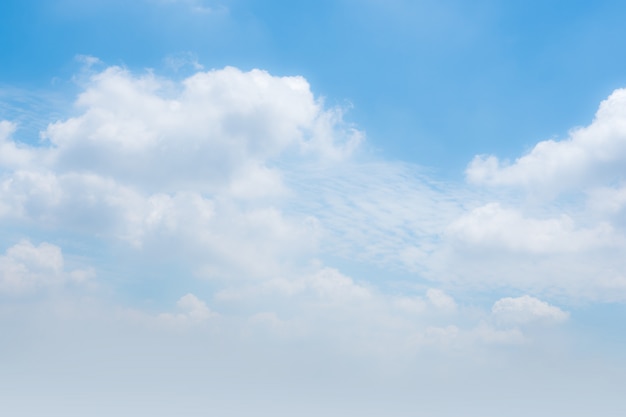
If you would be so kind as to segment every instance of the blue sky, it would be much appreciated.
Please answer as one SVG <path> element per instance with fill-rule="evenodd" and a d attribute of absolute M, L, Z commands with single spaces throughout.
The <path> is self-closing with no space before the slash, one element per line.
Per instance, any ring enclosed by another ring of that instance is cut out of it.
<path fill-rule="evenodd" d="M 285 2 L 232 0 L 44 1 L 4 1 L 0 7 L 0 325 L 5 341 L 0 347 L 0 411 L 13 415 L 88 415 L 367 416 L 624 415 L 620 389 L 626 365 L 623 352 L 626 291 L 626 105 L 625 6 L 615 1 L 565 2 L 350 0 Z"/>
<path fill-rule="evenodd" d="M 278 75 L 302 74 L 312 83 L 316 92 L 334 103 L 353 103 L 350 119 L 366 127 L 371 144 L 392 158 L 413 160 L 423 165 L 442 167 L 442 174 L 461 171 L 473 154 L 497 152 L 512 158 L 542 139 L 564 135 L 570 127 L 589 123 L 598 102 L 625 83 L 626 58 L 619 52 L 624 34 L 621 3 L 612 1 L 586 2 L 448 2 L 306 1 L 291 5 L 280 2 L 231 1 L 220 4 L 169 1 L 107 2 L 102 1 L 80 2 L 67 0 L 55 2 L 4 2 L 2 28 L 4 38 L 2 76 L 3 83 L 47 88 L 54 77 L 67 80 L 76 68 L 72 64 L 75 54 L 95 55 L 109 65 L 122 65 L 136 69 L 150 68 L 163 69 L 164 57 L 192 52 L 207 69 L 232 65 L 243 69 L 262 68 Z M 198 7 L 213 7 L 214 13 L 193 12 Z"/>

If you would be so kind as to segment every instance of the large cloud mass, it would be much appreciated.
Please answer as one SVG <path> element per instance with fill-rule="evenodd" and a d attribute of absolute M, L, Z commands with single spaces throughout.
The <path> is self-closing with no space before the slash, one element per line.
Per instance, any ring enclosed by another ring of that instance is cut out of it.
<path fill-rule="evenodd" d="M 138 77 L 119 67 L 112 67 L 92 76 L 76 103 L 77 116 L 50 125 L 42 134 L 45 143 L 39 147 L 29 147 L 10 140 L 16 126 L 6 121 L 0 125 L 0 144 L 3 150 L 0 214 L 8 221 L 35 222 L 57 230 L 65 230 L 124 240 L 137 247 L 168 244 L 197 253 L 202 246 L 203 257 L 214 266 L 216 275 L 233 275 L 220 265 L 230 265 L 229 271 L 245 276 L 278 272 L 277 266 L 302 248 L 310 248 L 316 237 L 307 217 L 287 218 L 280 208 L 280 200 L 288 191 L 283 179 L 283 172 L 275 167 L 289 157 L 290 161 L 330 163 L 343 159 L 357 148 L 362 134 L 341 121 L 341 109 L 325 109 L 321 100 L 315 98 L 303 77 L 275 77 L 261 70 L 246 72 L 233 68 L 198 73 L 178 83 L 147 74 Z"/>
<path fill-rule="evenodd" d="M 324 158 L 340 158 L 350 153 L 358 144 L 360 137 L 357 131 L 340 127 L 340 110 L 327 110 L 313 96 L 306 81 L 300 77 L 274 77 L 264 71 L 254 70 L 246 73 L 234 68 L 198 73 L 177 85 L 150 74 L 137 77 L 118 67 L 113 67 L 93 76 L 87 90 L 81 94 L 76 103 L 82 115 L 49 126 L 43 135 L 54 146 L 46 163 L 58 170 L 96 173 L 153 189 L 172 189 L 189 188 L 212 191 L 236 181 L 238 177 L 249 178 L 266 177 L 264 185 L 270 193 L 278 185 L 266 163 L 286 151 L 302 154 L 317 154 Z"/>
<path fill-rule="evenodd" d="M 588 184 L 585 196 L 612 195 L 607 204 L 580 204 L 580 200 L 543 203 L 490 190 L 483 191 L 433 180 L 421 169 L 405 164 L 380 161 L 357 151 L 363 134 L 342 120 L 342 109 L 326 107 L 302 77 L 276 77 L 258 69 L 246 72 L 233 68 L 200 72 L 179 82 L 148 73 L 138 75 L 116 66 L 91 75 L 76 102 L 75 115 L 48 125 L 39 146 L 28 146 L 12 140 L 16 124 L 1 122 L 0 220 L 15 227 L 37 231 L 61 242 L 68 232 L 74 241 L 94 241 L 115 253 L 130 252 L 123 266 L 138 275 L 132 283 L 161 278 L 167 265 L 177 265 L 162 285 L 176 292 L 160 302 L 170 306 L 178 298 L 180 313 L 136 313 L 143 321 L 174 324 L 228 321 L 230 311 L 242 326 L 298 335 L 321 333 L 367 350 L 418 350 L 433 343 L 460 346 L 470 343 L 516 343 L 526 340 L 518 320 L 502 320 L 504 310 L 525 317 L 545 310 L 539 298 L 502 299 L 491 312 L 487 302 L 473 320 L 464 321 L 468 300 L 454 298 L 455 292 L 501 292 L 512 288 L 541 297 L 569 297 L 602 300 L 625 299 L 626 266 L 619 255 L 624 251 L 624 225 L 618 221 L 623 204 L 622 191 L 599 181 L 620 175 L 618 163 L 598 169 L 604 159 L 619 160 L 622 92 L 616 92 L 602 106 L 592 126 L 573 132 L 571 140 L 540 146 L 513 165 L 483 174 L 490 160 L 476 159 L 467 170 L 470 181 L 485 184 L 518 184 L 510 178 L 533 178 L 537 169 L 542 179 L 555 184 L 565 173 L 550 148 L 594 149 L 568 179 L 573 184 Z M 41 286 L 42 278 L 21 267 L 10 248 L 4 260 L 4 287 Z M 119 272 L 109 267 L 98 279 L 121 292 Z M 71 276 L 57 268 L 49 273 L 60 282 L 69 282 Z M 531 195 L 544 184 L 523 180 Z M 99 264 L 98 254 L 88 250 L 93 264 Z M 393 291 L 394 275 L 403 291 Z M 38 247 L 53 258 L 47 245 Z"/>

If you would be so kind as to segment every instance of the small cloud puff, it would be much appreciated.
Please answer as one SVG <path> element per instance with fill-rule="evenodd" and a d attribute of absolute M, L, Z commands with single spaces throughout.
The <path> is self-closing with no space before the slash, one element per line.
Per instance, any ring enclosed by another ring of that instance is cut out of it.
<path fill-rule="evenodd" d="M 204 67 L 199 63 L 198 58 L 196 54 L 188 51 L 184 52 L 181 52 L 174 54 L 169 55 L 164 58 L 164 62 L 165 66 L 175 72 L 177 72 L 184 68 L 190 68 L 196 71 L 202 70 Z"/>
<path fill-rule="evenodd" d="M 209 309 L 209 307 L 201 300 L 194 295 L 189 293 L 181 297 L 177 302 L 177 306 L 181 312 L 176 314 L 168 313 L 163 313 L 158 316 L 158 319 L 166 323 L 178 324 L 179 325 L 200 323 L 218 315 Z"/>
<path fill-rule="evenodd" d="M 566 321 L 569 317 L 569 313 L 564 311 L 557 307 L 533 297 L 526 295 L 517 298 L 507 297 L 503 298 L 495 302 L 492 308 L 492 314 L 498 323 L 502 324 L 517 325 L 522 325 L 535 323 L 556 324 Z"/>

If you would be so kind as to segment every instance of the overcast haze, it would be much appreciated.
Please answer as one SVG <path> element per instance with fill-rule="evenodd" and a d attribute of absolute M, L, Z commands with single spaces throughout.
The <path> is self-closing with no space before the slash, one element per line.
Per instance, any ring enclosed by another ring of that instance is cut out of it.
<path fill-rule="evenodd" d="M 573 2 L 309 0 L 298 2 L 236 0 L 8 1 L 0 9 L 0 413 L 12 416 L 591 416 L 624 416 L 626 361 L 626 57 L 626 7 L 617 1 Z"/>

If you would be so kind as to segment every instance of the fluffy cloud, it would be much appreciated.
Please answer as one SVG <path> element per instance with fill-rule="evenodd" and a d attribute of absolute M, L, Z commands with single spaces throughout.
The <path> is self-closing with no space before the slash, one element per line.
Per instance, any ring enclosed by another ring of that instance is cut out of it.
<path fill-rule="evenodd" d="M 288 218 L 277 208 L 266 205 L 243 206 L 235 201 L 218 197 L 208 198 L 196 192 L 160 193 L 146 195 L 135 189 L 96 175 L 71 173 L 58 175 L 20 170 L 0 184 L 0 214 L 5 220 L 28 225 L 39 224 L 49 228 L 98 236 L 104 239 L 120 240 L 138 249 L 166 251 L 186 259 L 203 259 L 214 266 L 211 276 L 241 274 L 253 277 L 262 274 L 277 273 L 280 263 L 296 259 L 304 253 L 315 249 L 317 239 L 315 223 L 300 217 Z"/>
<path fill-rule="evenodd" d="M 589 191 L 588 204 L 593 211 L 610 217 L 621 214 L 626 206 L 626 186 L 616 187 L 605 186 L 595 188 Z"/>
<path fill-rule="evenodd" d="M 80 116 L 50 125 L 43 135 L 53 146 L 48 163 L 57 171 L 74 171 L 94 173 L 152 190 L 170 191 L 191 188 L 208 192 L 218 191 L 235 179 L 247 176 L 249 170 L 263 171 L 269 169 L 264 165 L 288 150 L 297 154 L 317 154 L 324 158 L 339 158 L 348 154 L 359 144 L 360 134 L 348 127 L 341 127 L 341 112 L 335 109 L 326 110 L 311 92 L 308 84 L 302 77 L 274 77 L 260 69 L 246 72 L 233 68 L 198 73 L 177 84 L 149 74 L 137 77 L 119 67 L 112 67 L 93 76 L 87 89 L 77 100 Z M 268 193 L 280 186 L 279 177 L 265 176 Z"/>
<path fill-rule="evenodd" d="M 476 156 L 466 170 L 467 180 L 474 185 L 487 186 L 473 189 L 480 195 L 444 228 L 441 243 L 424 262 L 427 266 L 424 273 L 432 279 L 448 280 L 463 285 L 487 288 L 512 286 L 536 294 L 561 294 L 569 297 L 611 301 L 626 299 L 624 251 L 626 247 L 626 225 L 623 214 L 626 201 L 623 184 L 626 155 L 626 88 L 613 92 L 600 106 L 592 123 L 585 127 L 572 129 L 565 140 L 549 140 L 540 142 L 529 152 L 510 163 L 501 161 L 495 156 Z"/>
<path fill-rule="evenodd" d="M 217 314 L 211 311 L 205 303 L 194 295 L 190 293 L 182 297 L 177 302 L 177 306 L 182 312 L 176 314 L 168 313 L 163 313 L 158 316 L 158 319 L 164 322 L 179 325 L 198 323 L 203 322 L 213 317 L 217 316 Z"/>
<path fill-rule="evenodd" d="M 202 292 L 206 302 L 190 293 L 178 300 L 180 312 L 149 316 L 148 322 L 199 323 L 215 317 L 211 304 L 237 329 L 265 329 L 296 338 L 318 336 L 332 344 L 368 352 L 410 354 L 432 346 L 458 348 L 478 344 L 512 344 L 525 342 L 528 336 L 515 327 L 524 315 L 541 315 L 541 303 L 515 309 L 502 300 L 492 314 L 451 295 L 513 288 L 540 295 L 548 292 L 601 300 L 626 298 L 625 266 L 620 258 L 624 245 L 620 227 L 607 213 L 619 214 L 623 204 L 619 189 L 609 189 L 614 201 L 606 207 L 590 208 L 591 217 L 574 203 L 532 209 L 506 195 L 433 180 L 424 170 L 405 164 L 350 157 L 364 136 L 342 121 L 341 109 L 327 109 L 302 77 L 276 77 L 259 70 L 245 72 L 232 68 L 198 73 L 180 82 L 112 67 L 91 76 L 76 103 L 76 115 L 47 126 L 40 146 L 26 146 L 11 140 L 16 125 L 6 122 L 0 125 L 0 146 L 13 156 L 1 161 L 0 196 L 0 222 L 53 234 L 72 233 L 75 239 L 95 240 L 113 250 L 130 251 L 137 282 L 152 279 L 147 259 L 171 262 L 185 270 L 167 277 L 168 287 L 183 294 L 204 285 L 215 293 Z M 107 276 L 116 283 L 115 269 Z M 52 271 L 48 277 L 63 276 L 68 276 Z"/>
<path fill-rule="evenodd" d="M 11 138 L 17 127 L 15 124 L 8 121 L 0 121 L 0 169 L 5 168 L 13 168 L 29 164 L 33 158 L 32 151 L 25 146 L 21 146 L 15 142 Z"/>
<path fill-rule="evenodd" d="M 0 256 L 0 293 L 11 295 L 19 295 L 35 291 L 39 289 L 59 286 L 69 283 L 83 283 L 95 277 L 93 269 L 66 271 L 64 267 L 64 259 L 60 247 L 45 242 L 35 246 L 29 240 L 24 240 L 7 249 L 5 254 Z"/>
<path fill-rule="evenodd" d="M 536 298 L 526 295 L 514 298 L 510 297 L 503 298 L 495 302 L 492 308 L 492 313 L 498 322 L 509 324 L 527 324 L 535 322 L 540 322 L 552 324 L 562 322 L 568 319 L 569 313 L 565 312 L 558 308 Z"/>
<path fill-rule="evenodd" d="M 564 213 L 559 218 L 538 219 L 525 217 L 520 211 L 513 209 L 507 209 L 496 203 L 491 203 L 475 209 L 453 222 L 448 229 L 449 236 L 473 247 L 488 247 L 540 254 L 545 253 L 579 252 L 589 249 L 623 245 L 623 238 L 615 234 L 610 224 L 602 223 L 592 228 L 586 229 L 576 227 L 573 219 Z"/>
<path fill-rule="evenodd" d="M 197 269 L 200 275 L 217 277 L 236 276 L 251 277 L 278 273 L 282 265 L 291 263 L 300 253 L 316 248 L 316 219 L 308 215 L 286 215 L 281 207 L 283 199 L 291 193 L 277 165 L 298 162 L 332 163 L 350 155 L 359 144 L 362 134 L 343 122 L 341 109 L 325 109 L 321 100 L 315 98 L 303 77 L 275 77 L 261 70 L 243 72 L 234 68 L 197 73 L 179 83 L 160 78 L 150 73 L 138 77 L 120 67 L 111 67 L 91 76 L 76 103 L 78 116 L 50 124 L 41 136 L 46 139 L 42 146 L 22 146 L 10 139 L 16 125 L 5 121 L 0 126 L 0 143 L 7 157 L 0 162 L 6 169 L 0 181 L 0 218 L 32 227 L 71 231 L 128 242 L 136 248 L 171 247 L 180 255 L 206 259 Z"/>
<path fill-rule="evenodd" d="M 452 283 L 456 286 L 479 289 L 483 291 L 496 288 L 507 289 L 511 287 L 537 294 L 558 295 L 570 298 L 613 301 L 626 299 L 624 280 L 626 265 L 624 261 L 625 237 L 619 224 L 607 218 L 590 215 L 579 208 L 571 211 L 563 210 L 564 206 L 546 208 L 537 212 L 521 205 L 515 208 L 506 207 L 501 203 L 488 203 L 469 210 L 446 226 L 439 245 L 423 261 L 425 275 L 433 280 Z"/>
<path fill-rule="evenodd" d="M 626 162 L 626 89 L 619 89 L 602 102 L 593 121 L 589 126 L 572 130 L 567 139 L 559 141 L 551 140 L 539 142 L 530 152 L 511 163 L 501 162 L 496 156 L 477 156 L 468 167 L 466 172 L 468 180 L 473 183 L 500 186 L 522 186 L 532 190 L 556 192 L 601 184 L 623 177 L 623 167 Z"/>

